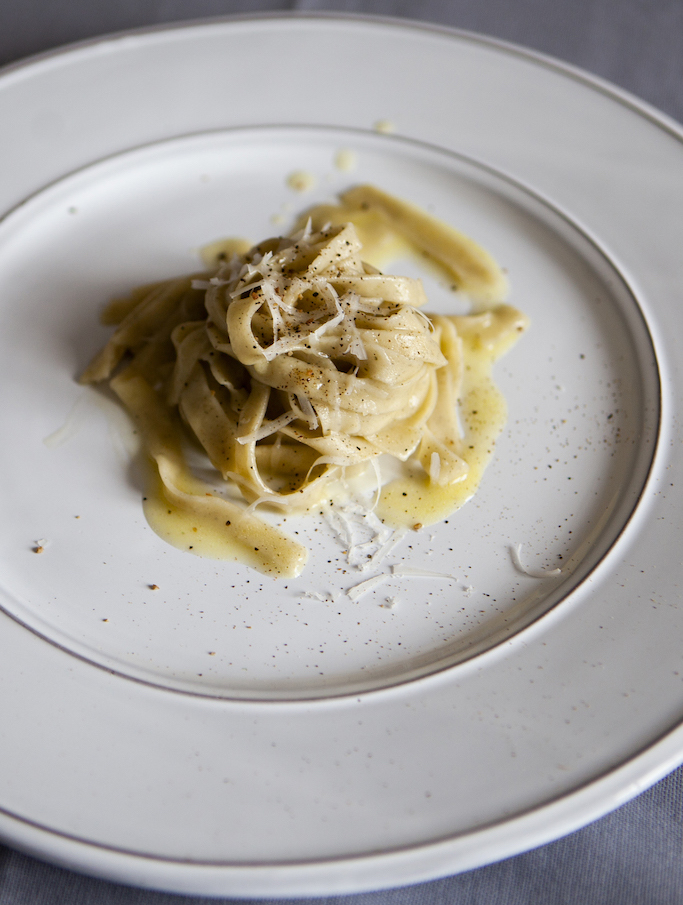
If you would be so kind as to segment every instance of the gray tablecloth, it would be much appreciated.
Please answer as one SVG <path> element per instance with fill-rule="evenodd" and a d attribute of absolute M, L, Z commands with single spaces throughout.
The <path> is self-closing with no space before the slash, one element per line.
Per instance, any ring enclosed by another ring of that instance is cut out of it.
<path fill-rule="evenodd" d="M 683 122 L 683 0 L 424 0 L 166 0 L 110 0 L 102 4 L 87 0 L 0 0 L 0 65 L 67 43 L 107 32 L 201 17 L 276 10 L 339 11 L 406 17 L 475 31 L 538 49 L 610 80 Z M 412 887 L 347 897 L 333 896 L 315 901 L 351 905 L 451 905 L 525 905 L 663 903 L 683 903 L 683 767 L 626 806 L 564 839 L 499 863 L 456 876 Z M 89 878 L 41 862 L 0 845 L 0 905 L 175 905 L 188 905 L 210 900 L 135 889 Z"/>

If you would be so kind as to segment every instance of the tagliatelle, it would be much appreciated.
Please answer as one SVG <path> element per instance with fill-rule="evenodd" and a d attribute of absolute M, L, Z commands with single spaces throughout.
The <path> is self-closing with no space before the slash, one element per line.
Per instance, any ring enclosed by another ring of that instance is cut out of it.
<path fill-rule="evenodd" d="M 461 332 L 482 342 L 500 349 L 526 326 L 525 316 L 501 302 L 505 281 L 494 260 L 474 243 L 413 208 L 367 186 L 347 194 L 339 206 L 319 209 L 293 236 L 268 240 L 222 263 L 215 272 L 146 286 L 109 305 L 104 320 L 119 323 L 115 332 L 81 377 L 83 384 L 107 380 L 136 420 L 158 475 L 162 505 L 185 521 L 189 538 L 208 532 L 231 539 L 234 554 L 265 572 L 292 576 L 302 570 L 306 554 L 302 546 L 252 512 L 264 502 L 290 513 L 308 511 L 337 497 L 341 480 L 363 473 L 383 454 L 418 464 L 426 482 L 442 490 L 467 481 L 471 466 L 458 415 L 465 369 Z M 358 232 L 368 231 L 371 217 L 385 222 L 411 244 L 427 241 L 426 252 L 470 289 L 481 307 L 493 305 L 492 311 L 467 317 L 427 316 L 420 310 L 426 301 L 421 280 L 384 274 L 364 262 Z M 187 426 L 227 485 L 239 488 L 243 503 L 199 480 L 188 467 L 184 450 Z M 207 552 L 206 544 L 187 543 L 192 552 Z"/>

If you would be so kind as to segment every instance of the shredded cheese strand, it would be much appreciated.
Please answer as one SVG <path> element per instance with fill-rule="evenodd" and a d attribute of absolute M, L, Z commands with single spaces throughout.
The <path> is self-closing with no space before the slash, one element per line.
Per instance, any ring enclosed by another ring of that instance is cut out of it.
<path fill-rule="evenodd" d="M 562 576 L 562 570 L 559 568 L 551 569 L 535 568 L 526 566 L 522 559 L 522 544 L 510 545 L 510 551 L 513 564 L 522 573 L 530 577 L 540 579 L 549 578 L 556 578 Z"/>

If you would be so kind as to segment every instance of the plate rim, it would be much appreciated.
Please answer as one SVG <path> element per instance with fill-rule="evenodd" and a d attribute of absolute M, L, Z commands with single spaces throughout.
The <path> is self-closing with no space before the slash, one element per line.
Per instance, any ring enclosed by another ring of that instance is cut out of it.
<path fill-rule="evenodd" d="M 511 819 L 495 820 L 467 833 L 458 833 L 421 843 L 344 857 L 255 862 L 197 860 L 155 856 L 97 843 L 44 826 L 0 807 L 0 838 L 7 836 L 10 845 L 25 853 L 75 871 L 111 881 L 179 894 L 238 896 L 246 898 L 345 895 L 391 889 L 440 879 L 517 856 L 579 830 L 631 801 L 681 764 L 683 744 L 683 719 L 679 724 L 615 769 L 545 803 L 520 812 Z M 552 834 L 537 825 L 538 814 L 557 813 Z M 609 807 L 605 808 L 604 785 L 609 785 Z M 513 833 L 505 832 L 511 828 L 524 838 L 523 848 Z M 657 764 L 649 764 L 655 752 Z M 10 834 L 5 827 L 19 831 Z M 480 846 L 486 847 L 484 858 Z"/>
<path fill-rule="evenodd" d="M 540 50 L 480 32 L 412 18 L 378 14 L 325 10 L 273 10 L 259 12 L 230 14 L 192 18 L 114 30 L 61 44 L 55 47 L 29 54 L 0 66 L 0 91 L 5 78 L 21 74 L 22 70 L 56 61 L 61 57 L 94 50 L 126 41 L 180 31 L 243 24 L 277 21 L 291 22 L 302 21 L 335 21 L 394 27 L 415 32 L 430 32 L 484 46 L 537 63 L 545 68 L 559 72 L 580 82 L 633 110 L 683 142 L 683 124 L 651 103 L 606 78 Z"/>

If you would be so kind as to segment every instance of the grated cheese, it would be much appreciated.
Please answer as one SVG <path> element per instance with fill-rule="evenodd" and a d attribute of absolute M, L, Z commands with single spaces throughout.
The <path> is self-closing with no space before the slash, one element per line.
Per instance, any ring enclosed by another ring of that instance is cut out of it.
<path fill-rule="evenodd" d="M 411 567 L 398 564 L 391 566 L 392 574 L 403 577 L 417 577 L 441 579 L 457 581 L 457 577 L 451 574 Z"/>
<path fill-rule="evenodd" d="M 550 569 L 534 568 L 526 566 L 521 558 L 522 544 L 520 543 L 509 547 L 513 564 L 522 573 L 530 577 L 541 579 L 551 577 L 555 578 L 562 575 L 562 571 L 560 568 Z"/>
<path fill-rule="evenodd" d="M 264 421 L 258 429 L 248 434 L 236 437 L 237 442 L 243 445 L 252 442 L 257 442 L 279 431 L 293 421 L 297 416 L 297 412 L 289 411 L 270 421 Z"/>
<path fill-rule="evenodd" d="M 325 592 L 303 591 L 298 595 L 303 598 L 315 600 L 324 603 L 334 603 L 334 597 L 331 593 Z"/>
<path fill-rule="evenodd" d="M 441 460 L 438 452 L 434 452 L 431 454 L 430 461 L 429 475 L 431 483 L 437 483 L 438 481 L 441 469 Z"/>
<path fill-rule="evenodd" d="M 355 602 L 367 593 L 372 591 L 391 577 L 389 573 L 381 573 L 365 580 L 365 581 L 353 586 L 346 591 L 347 596 Z"/>

